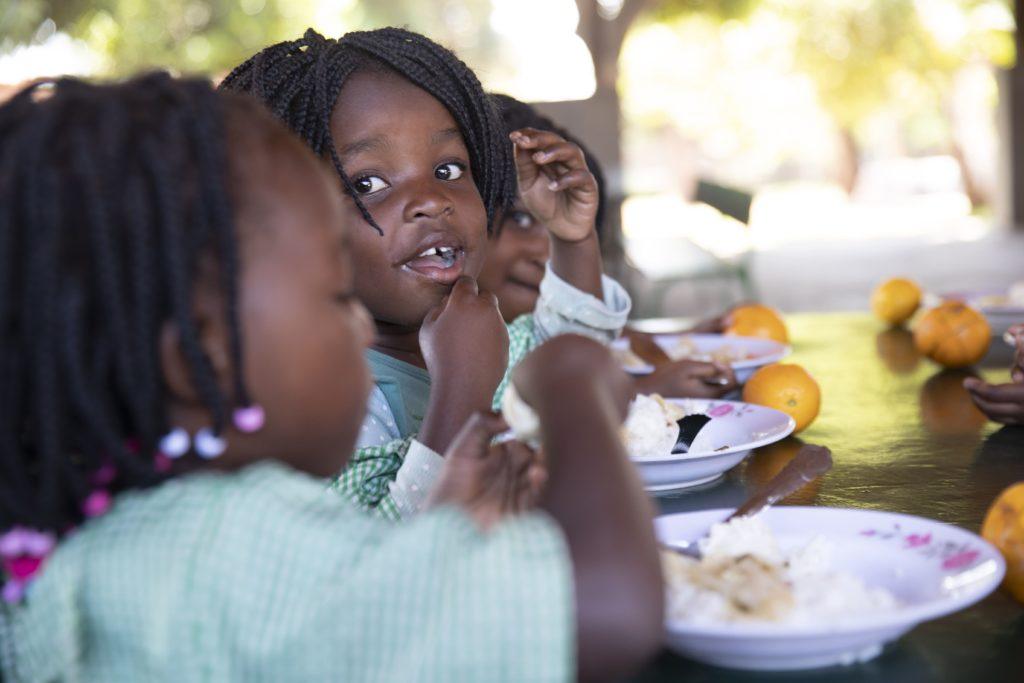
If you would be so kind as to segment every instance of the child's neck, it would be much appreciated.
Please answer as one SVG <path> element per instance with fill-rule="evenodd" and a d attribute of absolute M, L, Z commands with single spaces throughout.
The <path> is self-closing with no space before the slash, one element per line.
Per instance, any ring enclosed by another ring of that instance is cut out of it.
<path fill-rule="evenodd" d="M 377 334 L 372 347 L 376 351 L 410 364 L 426 369 L 426 365 L 419 344 L 419 328 L 412 328 L 396 325 L 378 320 L 374 320 Z"/>

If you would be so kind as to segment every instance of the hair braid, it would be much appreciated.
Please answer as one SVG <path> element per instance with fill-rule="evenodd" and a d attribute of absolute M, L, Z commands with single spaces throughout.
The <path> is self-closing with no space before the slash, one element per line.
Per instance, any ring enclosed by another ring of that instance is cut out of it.
<path fill-rule="evenodd" d="M 218 431 L 223 427 L 230 404 L 249 401 L 242 375 L 242 350 L 237 307 L 239 266 L 232 206 L 229 200 L 224 118 L 227 106 L 243 106 L 216 93 L 207 82 L 174 80 L 165 74 L 150 74 L 119 85 L 97 86 L 66 78 L 25 88 L 0 108 L 0 533 L 17 524 L 61 533 L 81 520 L 93 473 L 103 464 L 115 464 L 117 475 L 112 492 L 160 481 L 152 462 L 153 448 L 168 426 L 166 391 L 158 352 L 161 326 L 170 319 L 175 322 L 191 378 Z M 212 256 L 224 295 L 235 384 L 232 397 L 221 395 L 211 363 L 202 349 L 192 312 L 195 277 L 204 254 Z"/>
<path fill-rule="evenodd" d="M 221 88 L 247 92 L 260 98 L 272 113 L 287 124 L 317 155 L 329 158 L 338 173 L 344 189 L 352 198 L 363 218 L 379 232 L 378 226 L 356 192 L 339 159 L 330 130 L 331 115 L 343 86 L 352 75 L 361 71 L 388 71 L 405 78 L 440 101 L 452 115 L 466 143 L 474 178 L 486 210 L 489 229 L 493 226 L 498 213 L 510 204 L 516 193 L 516 178 L 511 148 L 498 113 L 472 70 L 449 50 L 419 34 L 398 28 L 381 29 L 348 33 L 337 40 L 329 39 L 309 28 L 300 39 L 269 46 L 234 69 L 222 83 Z"/>

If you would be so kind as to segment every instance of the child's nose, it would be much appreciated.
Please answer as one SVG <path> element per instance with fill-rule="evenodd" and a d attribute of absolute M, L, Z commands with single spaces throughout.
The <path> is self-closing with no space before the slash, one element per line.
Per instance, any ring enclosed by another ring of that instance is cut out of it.
<path fill-rule="evenodd" d="M 435 220 L 451 214 L 454 210 L 454 205 L 449 195 L 433 183 L 425 183 L 414 189 L 405 208 L 405 222 L 412 222 L 424 218 Z"/>

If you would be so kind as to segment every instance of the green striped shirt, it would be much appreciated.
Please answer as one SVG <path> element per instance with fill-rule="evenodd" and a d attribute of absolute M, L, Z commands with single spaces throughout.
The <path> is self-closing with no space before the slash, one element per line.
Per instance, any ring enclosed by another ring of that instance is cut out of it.
<path fill-rule="evenodd" d="M 398 527 L 363 515 L 337 496 L 324 493 L 323 482 L 274 462 L 262 462 L 234 474 L 202 473 L 176 478 L 155 489 L 120 495 L 113 509 L 63 541 L 30 588 L 23 605 L 0 607 L 0 662 L 5 681 L 327 681 L 566 681 L 575 676 L 571 568 L 561 534 L 545 515 L 533 514 L 511 519 L 485 534 L 457 509 L 431 510 Z"/>

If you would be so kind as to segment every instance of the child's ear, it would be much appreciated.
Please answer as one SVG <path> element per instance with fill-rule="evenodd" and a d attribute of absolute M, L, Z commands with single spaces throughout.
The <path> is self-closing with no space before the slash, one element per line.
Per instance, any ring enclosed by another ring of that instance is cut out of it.
<path fill-rule="evenodd" d="M 217 386 L 225 393 L 231 385 L 229 375 L 231 368 L 229 348 L 230 335 L 225 313 L 226 309 L 225 302 L 218 283 L 216 269 L 204 258 L 193 286 L 192 321 L 197 332 L 200 348 L 210 363 Z M 194 383 L 190 363 L 182 345 L 182 330 L 177 321 L 169 318 L 161 327 L 159 345 L 160 361 L 164 379 L 173 400 L 189 405 L 201 404 L 200 394 Z"/>

